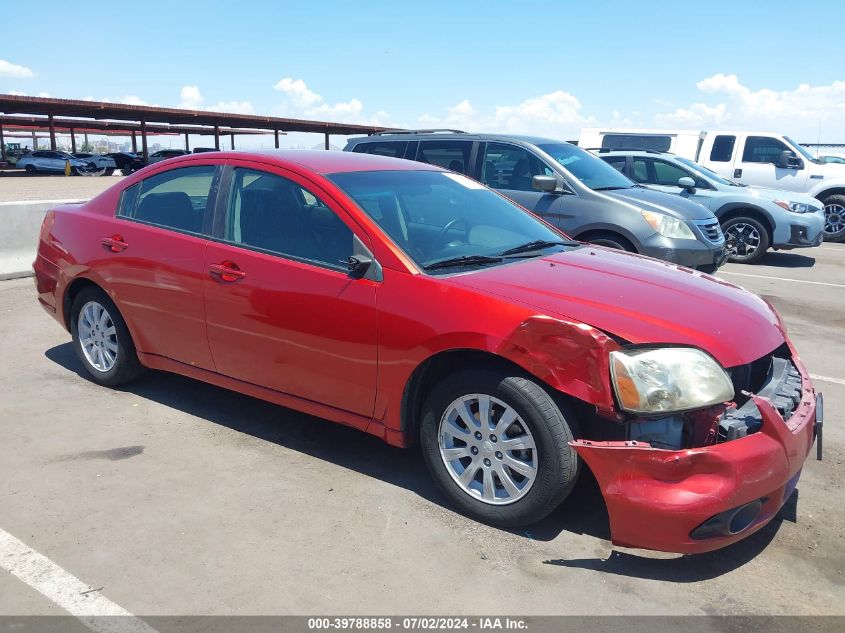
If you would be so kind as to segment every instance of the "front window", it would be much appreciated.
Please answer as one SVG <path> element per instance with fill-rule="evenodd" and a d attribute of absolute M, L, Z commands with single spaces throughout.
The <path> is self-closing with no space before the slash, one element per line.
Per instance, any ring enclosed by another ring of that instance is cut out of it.
<path fill-rule="evenodd" d="M 544 144 L 537 146 L 548 154 L 584 185 L 595 191 L 621 189 L 628 189 L 633 185 L 632 181 L 601 159 L 571 144 L 561 143 L 557 144 Z"/>
<path fill-rule="evenodd" d="M 803 157 L 810 162 L 820 164 L 822 161 L 813 156 L 805 147 L 797 143 L 789 137 L 784 137 L 787 142 Z"/>
<path fill-rule="evenodd" d="M 225 240 L 235 244 L 291 258 L 305 260 L 339 270 L 345 270 L 343 262 L 353 254 L 353 233 L 339 217 L 315 194 L 296 183 L 279 175 L 246 168 L 235 168 L 233 175 L 226 218 Z"/>
<path fill-rule="evenodd" d="M 759 136 L 749 136 L 746 140 L 742 158 L 743 162 L 764 163 L 776 164 L 782 152 L 790 149 L 783 142 L 776 138 Z"/>
<path fill-rule="evenodd" d="M 676 160 L 682 163 L 697 172 L 705 176 L 711 180 L 723 185 L 736 185 L 737 183 L 724 178 L 708 168 L 688 159 L 681 157 L 676 157 Z"/>
<path fill-rule="evenodd" d="M 328 177 L 349 195 L 359 207 L 373 219 L 409 257 L 422 268 L 453 258 L 487 257 L 497 258 L 507 250 L 529 243 L 561 242 L 564 237 L 523 209 L 475 181 L 464 176 L 436 171 L 376 171 L 332 174 Z M 431 272 L 453 272 L 447 268 Z M 562 246 L 548 246 L 559 250 Z M 491 260 L 491 265 L 502 261 Z"/>
<path fill-rule="evenodd" d="M 498 189 L 517 191 L 533 191 L 533 175 L 554 175 L 553 171 L 532 153 L 521 147 L 505 143 L 490 142 L 486 144 L 482 172 L 482 180 L 486 185 Z"/>

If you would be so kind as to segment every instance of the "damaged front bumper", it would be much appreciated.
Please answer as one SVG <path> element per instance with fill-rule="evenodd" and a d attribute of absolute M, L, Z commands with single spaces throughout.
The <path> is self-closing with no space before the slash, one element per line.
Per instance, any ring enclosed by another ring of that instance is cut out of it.
<path fill-rule="evenodd" d="M 759 429 L 752 434 L 708 446 L 678 450 L 658 449 L 645 442 L 625 441 L 601 442 L 578 439 L 571 444 L 594 474 L 601 488 L 608 510 L 613 543 L 622 546 L 683 553 L 699 553 L 721 548 L 748 536 L 769 522 L 793 492 L 805 460 L 821 427 L 821 394 L 816 394 L 805 367 L 796 357 L 793 362 L 801 377 L 800 398 L 785 421 L 774 401 L 759 394 L 751 398 L 758 411 Z"/>

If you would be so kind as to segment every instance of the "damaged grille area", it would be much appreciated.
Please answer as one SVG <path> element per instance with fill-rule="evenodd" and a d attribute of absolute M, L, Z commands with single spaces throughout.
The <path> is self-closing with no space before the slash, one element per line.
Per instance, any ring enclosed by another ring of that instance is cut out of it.
<path fill-rule="evenodd" d="M 801 400 L 802 390 L 801 375 L 790 358 L 779 356 L 777 353 L 743 367 L 733 369 L 731 373 L 737 393 L 737 405 L 742 391 L 747 391 L 770 400 L 784 420 L 789 420 Z M 743 396 L 744 402 L 738 408 L 726 410 L 719 423 L 717 442 L 723 442 L 733 440 L 757 432 L 762 424 L 761 415 L 755 403 L 748 396 Z M 738 386 L 737 383 L 747 379 L 747 386 L 753 388 L 754 376 L 760 372 L 763 360 L 768 367 L 763 383 L 756 389 Z"/>

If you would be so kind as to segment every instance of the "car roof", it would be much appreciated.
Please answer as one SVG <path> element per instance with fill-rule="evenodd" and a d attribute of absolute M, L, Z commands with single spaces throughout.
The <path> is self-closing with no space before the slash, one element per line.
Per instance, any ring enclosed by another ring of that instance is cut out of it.
<path fill-rule="evenodd" d="M 659 156 L 670 159 L 676 157 L 675 153 L 667 152 L 662 152 L 658 150 L 642 149 L 602 149 L 594 150 L 591 148 L 588 150 L 599 156 L 599 157 L 610 154 L 616 154 L 644 156 Z"/>
<path fill-rule="evenodd" d="M 439 166 L 407 160 L 366 154 L 328 150 L 290 150 L 250 150 L 206 152 L 195 154 L 190 154 L 172 159 L 171 165 L 187 163 L 198 161 L 236 159 L 249 160 L 273 164 L 283 167 L 299 166 L 320 174 L 326 174 L 361 171 L 444 171 Z"/>
<path fill-rule="evenodd" d="M 475 140 L 512 142 L 514 141 L 537 145 L 550 144 L 558 144 L 567 142 L 546 137 L 492 133 L 470 133 L 457 131 L 455 132 L 431 132 L 407 133 L 401 132 L 395 133 L 387 132 L 364 137 L 350 138 L 350 142 L 358 143 L 388 141 L 445 139 L 450 140 Z"/>

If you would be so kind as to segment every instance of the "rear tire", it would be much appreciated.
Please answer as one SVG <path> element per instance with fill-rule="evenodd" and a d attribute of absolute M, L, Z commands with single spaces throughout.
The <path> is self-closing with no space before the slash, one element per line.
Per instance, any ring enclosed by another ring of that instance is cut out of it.
<path fill-rule="evenodd" d="M 73 301 L 70 314 L 71 318 L 70 326 L 74 348 L 79 359 L 94 382 L 107 386 L 118 386 L 131 381 L 143 372 L 143 368 L 138 359 L 135 347 L 125 322 L 116 306 L 104 291 L 97 287 L 89 286 L 80 291 Z"/>
<path fill-rule="evenodd" d="M 835 194 L 825 198 L 823 202 L 825 214 L 824 241 L 837 242 L 845 241 L 845 195 L 839 194 Z"/>
<path fill-rule="evenodd" d="M 770 240 L 768 230 L 761 222 L 752 217 L 737 216 L 729 219 L 722 223 L 722 229 L 725 236 L 725 247 L 730 253 L 728 261 L 735 263 L 751 264 L 756 262 L 764 256 L 770 245 Z"/>
<path fill-rule="evenodd" d="M 484 370 L 467 370 L 446 377 L 433 388 L 424 405 L 420 433 L 422 451 L 428 468 L 437 485 L 459 511 L 480 521 L 499 527 L 509 528 L 534 523 L 551 513 L 570 493 L 577 479 L 579 462 L 576 452 L 568 445 L 574 437 L 567 419 L 573 419 L 568 411 L 563 411 L 544 389 L 534 381 L 517 374 Z"/>

